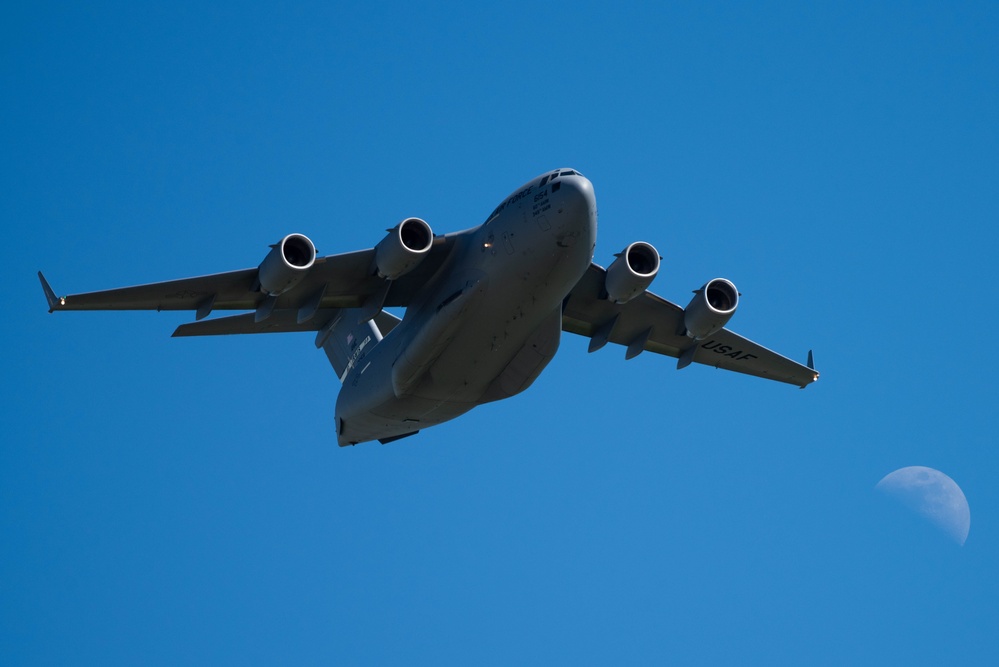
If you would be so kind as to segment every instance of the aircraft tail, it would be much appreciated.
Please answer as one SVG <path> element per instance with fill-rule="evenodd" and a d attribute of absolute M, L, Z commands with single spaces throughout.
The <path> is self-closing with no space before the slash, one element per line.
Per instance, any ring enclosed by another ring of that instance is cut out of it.
<path fill-rule="evenodd" d="M 372 348 L 400 322 L 399 318 L 382 311 L 372 320 L 358 323 L 362 310 L 355 308 L 345 308 L 340 310 L 332 320 L 317 333 L 315 346 L 324 350 L 339 379 L 343 382 L 348 372 L 359 363 Z"/>

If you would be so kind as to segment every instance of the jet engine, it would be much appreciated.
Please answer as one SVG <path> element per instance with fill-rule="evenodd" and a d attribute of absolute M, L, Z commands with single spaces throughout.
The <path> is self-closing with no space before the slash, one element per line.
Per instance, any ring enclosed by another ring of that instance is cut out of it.
<path fill-rule="evenodd" d="M 376 246 L 375 263 L 379 277 L 395 280 L 413 269 L 426 257 L 433 243 L 434 235 L 429 225 L 423 220 L 415 217 L 406 219 L 388 231 L 388 235 Z"/>
<path fill-rule="evenodd" d="M 305 275 L 312 266 L 316 258 L 316 250 L 312 240 L 301 234 L 289 234 L 273 247 L 258 268 L 258 280 L 261 291 L 271 296 L 277 296 L 293 288 Z"/>
<path fill-rule="evenodd" d="M 608 299 L 618 304 L 622 304 L 630 301 L 646 290 L 658 273 L 660 266 L 660 257 L 656 249 L 650 244 L 643 242 L 636 242 L 629 245 L 606 270 L 605 289 Z"/>
<path fill-rule="evenodd" d="M 734 284 L 726 279 L 717 278 L 708 282 L 700 289 L 695 291 L 695 295 L 686 308 L 684 314 L 684 324 L 688 336 L 698 340 L 708 337 L 725 326 L 737 309 L 739 294 Z"/>

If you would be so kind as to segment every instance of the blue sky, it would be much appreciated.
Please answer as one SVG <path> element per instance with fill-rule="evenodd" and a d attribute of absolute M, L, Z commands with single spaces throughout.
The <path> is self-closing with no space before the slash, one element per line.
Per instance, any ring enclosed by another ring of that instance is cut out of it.
<path fill-rule="evenodd" d="M 602 3 L 380 4 L 173 4 L 162 7 L 33 3 L 8 8 L 1 29 L 4 266 L 7 288 L 0 452 L 0 652 L 6 664 L 898 664 L 994 664 L 999 655 L 999 501 L 994 399 L 999 189 L 999 10 L 994 3 L 685 3 L 659 7 Z M 681 304 L 710 277 L 729 277 L 744 295 L 731 329 L 799 360 L 813 347 L 822 379 L 806 391 L 698 366 L 676 372 L 672 360 L 647 354 L 626 363 L 621 348 L 586 354 L 586 340 L 566 335 L 556 360 L 529 391 L 398 443 L 338 449 L 331 428 L 337 380 L 308 335 L 171 340 L 169 333 L 189 316 L 176 313 L 48 313 L 34 273 L 41 268 L 61 294 L 254 266 L 283 234 L 305 232 L 324 255 L 373 246 L 399 219 L 416 214 L 442 233 L 477 225 L 508 192 L 536 174 L 562 165 L 577 168 L 594 182 L 601 216 L 596 261 L 605 264 L 632 240 L 650 241 L 665 259 L 652 290 Z M 909 464 L 939 468 L 961 485 L 971 506 L 971 530 L 965 547 L 873 491 L 884 474 Z"/>

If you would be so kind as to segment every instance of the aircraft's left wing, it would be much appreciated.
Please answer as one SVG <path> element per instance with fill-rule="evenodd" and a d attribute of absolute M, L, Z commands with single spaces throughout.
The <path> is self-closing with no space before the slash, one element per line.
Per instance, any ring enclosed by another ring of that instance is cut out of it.
<path fill-rule="evenodd" d="M 797 363 L 727 329 L 722 329 L 704 340 L 696 341 L 685 335 L 683 325 L 684 309 L 650 292 L 645 292 L 626 304 L 616 304 L 602 297 L 606 270 L 592 263 L 588 270 L 567 297 L 563 311 L 562 330 L 592 338 L 589 350 L 594 351 L 609 342 L 627 347 L 626 358 L 630 359 L 645 350 L 679 359 L 678 368 L 694 362 L 804 387 L 816 380 L 819 375 L 813 368 Z"/>

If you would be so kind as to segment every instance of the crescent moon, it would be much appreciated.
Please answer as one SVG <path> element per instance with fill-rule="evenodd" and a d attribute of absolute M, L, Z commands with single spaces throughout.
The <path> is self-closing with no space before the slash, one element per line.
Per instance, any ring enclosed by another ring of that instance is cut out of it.
<path fill-rule="evenodd" d="M 949 476 L 932 468 L 921 466 L 909 466 L 897 470 L 887 475 L 878 482 L 876 489 L 897 500 L 910 509 L 918 513 L 949 535 L 960 545 L 964 545 L 970 529 L 970 508 L 962 490 Z"/>

